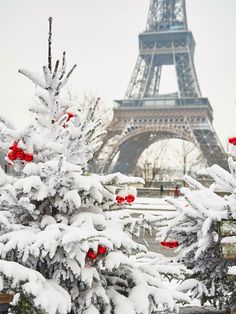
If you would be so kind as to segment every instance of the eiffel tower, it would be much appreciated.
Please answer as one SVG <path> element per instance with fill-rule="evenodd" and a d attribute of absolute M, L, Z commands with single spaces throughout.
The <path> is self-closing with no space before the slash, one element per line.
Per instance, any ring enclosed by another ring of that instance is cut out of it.
<path fill-rule="evenodd" d="M 192 142 L 201 150 L 209 166 L 215 163 L 227 169 L 227 159 L 223 148 L 212 125 L 213 117 L 213 111 L 208 98 L 202 97 L 194 65 L 194 55 L 195 43 L 192 33 L 188 28 L 187 21 L 185 0 L 151 0 L 147 21 L 146 30 L 139 35 L 139 53 L 135 67 L 124 98 L 116 101 L 118 105 L 114 110 L 113 122 L 109 125 L 106 140 L 97 157 L 97 171 L 104 173 L 115 171 L 119 171 L 123 173 L 133 173 L 141 153 L 151 144 L 159 140 L 171 138 L 178 138 Z M 161 95 L 159 91 L 162 65 L 174 65 L 176 72 L 178 87 L 178 93 Z"/>

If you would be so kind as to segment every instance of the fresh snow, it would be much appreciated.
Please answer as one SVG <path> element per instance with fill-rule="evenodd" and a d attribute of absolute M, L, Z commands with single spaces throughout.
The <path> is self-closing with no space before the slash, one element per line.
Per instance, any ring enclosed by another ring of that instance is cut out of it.
<path fill-rule="evenodd" d="M 236 236 L 228 236 L 230 237 L 226 237 L 222 238 L 221 243 L 236 243 Z"/>
<path fill-rule="evenodd" d="M 229 275 L 235 275 L 236 277 L 236 266 L 231 266 L 233 267 L 229 267 L 228 272 Z"/>
<path fill-rule="evenodd" d="M 4 287 L 5 276 L 12 281 L 12 288 L 18 290 L 19 286 L 26 293 L 30 296 L 32 296 L 32 301 L 36 307 L 40 307 L 49 314 L 66 314 L 70 311 L 71 307 L 71 300 L 70 296 L 67 291 L 58 285 L 55 281 L 46 279 L 38 272 L 34 270 L 29 269 L 17 263 L 8 261 L 0 260 L 0 289 L 1 291 Z"/>

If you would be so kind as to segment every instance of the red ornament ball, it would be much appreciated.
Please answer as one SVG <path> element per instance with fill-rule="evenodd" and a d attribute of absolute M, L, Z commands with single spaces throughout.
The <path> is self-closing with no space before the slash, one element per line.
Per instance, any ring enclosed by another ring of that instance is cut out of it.
<path fill-rule="evenodd" d="M 233 138 L 229 138 L 228 141 L 230 144 L 236 145 L 236 137 L 231 137 Z"/>
<path fill-rule="evenodd" d="M 98 248 L 98 249 L 97 253 L 101 255 L 103 255 L 107 252 L 107 248 L 104 246 L 99 245 Z"/>
<path fill-rule="evenodd" d="M 16 142 L 11 146 L 8 148 L 12 150 L 14 151 L 18 149 L 17 143 Z"/>
<path fill-rule="evenodd" d="M 88 251 L 86 257 L 94 260 L 95 258 L 96 260 L 97 255 L 92 249 L 88 249 L 90 250 Z"/>
<path fill-rule="evenodd" d="M 33 160 L 33 155 L 28 153 L 26 153 L 24 159 L 25 161 L 30 162 Z"/>
<path fill-rule="evenodd" d="M 18 150 L 16 153 L 16 155 L 17 159 L 22 160 L 24 160 L 25 156 L 25 154 L 22 150 Z"/>
<path fill-rule="evenodd" d="M 162 240 L 161 245 L 169 248 L 175 248 L 179 246 L 179 242 L 177 241 L 163 241 Z"/>
<path fill-rule="evenodd" d="M 9 153 L 8 154 L 8 158 L 13 161 L 17 159 L 16 154 L 15 152 L 11 152 Z"/>
<path fill-rule="evenodd" d="M 135 199 L 134 195 L 130 194 L 128 194 L 125 198 L 125 199 L 128 203 L 132 203 Z"/>
<path fill-rule="evenodd" d="M 120 204 L 124 202 L 125 200 L 125 198 L 121 196 L 118 195 L 116 198 L 117 202 Z"/>

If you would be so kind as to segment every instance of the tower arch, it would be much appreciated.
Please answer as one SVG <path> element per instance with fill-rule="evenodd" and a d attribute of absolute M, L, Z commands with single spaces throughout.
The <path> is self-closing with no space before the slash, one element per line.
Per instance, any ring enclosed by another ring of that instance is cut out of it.
<path fill-rule="evenodd" d="M 162 125 L 135 125 L 135 124 L 128 127 L 125 133 L 121 136 L 117 138 L 116 143 L 113 142 L 112 148 L 105 158 L 104 155 L 102 167 L 100 171 L 103 173 L 111 172 L 133 173 L 137 164 L 138 159 L 146 148 L 152 144 L 160 140 L 176 138 L 189 141 L 193 143 L 198 147 L 199 147 L 198 143 L 191 129 L 186 125 L 168 125 L 170 124 Z M 119 154 L 117 160 L 114 165 L 113 161 L 116 155 Z M 112 137 L 111 140 L 115 140 Z"/>

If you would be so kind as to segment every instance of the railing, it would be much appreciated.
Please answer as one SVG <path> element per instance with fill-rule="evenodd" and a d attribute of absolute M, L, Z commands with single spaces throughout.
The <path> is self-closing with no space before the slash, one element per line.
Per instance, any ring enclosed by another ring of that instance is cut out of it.
<path fill-rule="evenodd" d="M 164 197 L 162 198 L 169 196 L 173 196 L 174 198 L 174 194 L 175 188 L 164 188 L 164 190 L 161 194 L 160 188 L 137 188 L 137 196 L 140 197 L 146 197 L 155 198 Z M 218 195 L 223 197 L 224 196 L 230 194 L 223 191 L 216 191 L 215 193 Z M 180 193 L 179 197 L 184 195 Z"/>
<path fill-rule="evenodd" d="M 118 106 L 122 108 L 135 107 L 164 107 L 168 106 L 169 107 L 178 107 L 182 106 L 186 107 L 197 106 L 211 107 L 208 98 L 170 98 L 166 97 L 160 98 L 150 98 L 136 99 L 132 99 L 116 100 L 116 102 L 120 105 Z"/>

